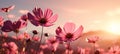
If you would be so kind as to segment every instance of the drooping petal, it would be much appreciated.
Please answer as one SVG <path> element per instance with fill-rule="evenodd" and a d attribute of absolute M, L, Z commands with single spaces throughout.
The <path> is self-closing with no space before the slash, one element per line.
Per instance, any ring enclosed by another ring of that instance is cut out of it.
<path fill-rule="evenodd" d="M 44 17 L 46 18 L 50 18 L 53 14 L 52 10 L 50 9 L 46 9 L 44 12 Z"/>
<path fill-rule="evenodd" d="M 33 11 L 34 14 L 38 19 L 43 17 L 43 10 L 42 12 L 41 8 L 35 8 Z"/>
<path fill-rule="evenodd" d="M 52 23 L 56 21 L 58 17 L 58 15 L 56 14 L 54 15 L 48 19 L 48 22 Z"/>
<path fill-rule="evenodd" d="M 70 33 L 74 32 L 75 28 L 75 24 L 70 22 L 69 22 L 65 24 L 63 28 L 66 33 Z"/>
<path fill-rule="evenodd" d="M 75 38 L 79 38 L 79 35 L 80 37 L 82 33 L 84 28 L 82 27 L 84 26 L 79 26 L 79 27 L 74 33 Z"/>
<path fill-rule="evenodd" d="M 31 23 L 36 26 L 39 26 L 39 23 L 38 22 L 35 18 L 31 13 L 26 14 L 28 15 L 28 18 Z"/>
<path fill-rule="evenodd" d="M 2 29 L 1 27 L 2 31 L 7 32 L 9 32 L 13 30 L 12 22 L 10 20 L 6 20 L 8 21 L 5 21 L 3 26 Z"/>

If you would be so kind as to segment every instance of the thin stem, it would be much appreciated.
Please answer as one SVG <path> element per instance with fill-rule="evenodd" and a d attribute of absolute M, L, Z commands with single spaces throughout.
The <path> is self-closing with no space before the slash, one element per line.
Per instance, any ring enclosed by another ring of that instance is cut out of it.
<path fill-rule="evenodd" d="M 68 42 L 68 54 L 70 54 L 70 42 Z"/>
<path fill-rule="evenodd" d="M 43 28 L 45 27 L 42 26 L 41 34 L 40 41 L 40 46 L 42 41 L 43 35 Z"/>
<path fill-rule="evenodd" d="M 2 37 L 3 35 L 1 28 L 0 26 L 0 33 Z"/>

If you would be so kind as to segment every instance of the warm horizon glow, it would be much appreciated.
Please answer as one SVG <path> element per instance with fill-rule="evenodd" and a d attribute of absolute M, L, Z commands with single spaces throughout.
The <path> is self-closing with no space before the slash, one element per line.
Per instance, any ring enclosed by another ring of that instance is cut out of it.
<path fill-rule="evenodd" d="M 111 22 L 107 25 L 106 29 L 107 28 L 106 30 L 111 33 L 116 34 L 120 34 L 120 22 Z"/>

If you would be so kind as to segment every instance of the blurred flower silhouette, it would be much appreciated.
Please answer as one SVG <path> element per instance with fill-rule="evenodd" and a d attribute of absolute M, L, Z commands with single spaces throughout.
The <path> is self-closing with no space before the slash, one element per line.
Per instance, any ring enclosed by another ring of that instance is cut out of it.
<path fill-rule="evenodd" d="M 97 40 L 98 42 L 99 38 L 98 36 L 93 36 L 95 37 L 86 38 L 86 41 L 89 43 L 96 43 Z"/>
<path fill-rule="evenodd" d="M 59 43 L 55 37 L 48 39 L 46 42 L 48 46 L 51 50 L 54 54 L 57 48 Z"/>
<path fill-rule="evenodd" d="M 15 21 L 13 22 L 9 20 L 7 20 L 6 22 L 5 20 L 3 27 L 2 26 L 2 31 L 7 32 L 15 31 L 13 32 L 18 33 L 20 31 L 18 30 L 26 26 L 27 25 L 26 22 L 25 22 L 21 20 Z"/>
<path fill-rule="evenodd" d="M 75 24 L 70 22 L 69 22 L 65 24 L 62 31 L 61 27 L 58 27 L 56 30 L 57 37 L 63 38 L 61 39 L 66 42 L 69 41 L 73 41 L 79 38 L 79 36 L 80 38 L 83 30 L 83 26 L 79 26 L 79 28 L 75 30 Z"/>
<path fill-rule="evenodd" d="M 8 12 L 12 10 L 13 8 L 14 10 L 15 5 L 13 5 L 8 7 L 2 8 L 0 10 L 2 12 Z"/>
<path fill-rule="evenodd" d="M 17 54 L 19 52 L 17 51 L 18 49 L 17 45 L 13 42 L 6 43 L 6 42 L 2 44 L 2 48 L 3 46 L 4 48 L 9 50 L 5 51 L 6 53 L 7 54 Z"/>
<path fill-rule="evenodd" d="M 57 19 L 58 16 L 57 14 L 53 15 L 53 13 L 51 9 L 47 9 L 44 11 L 44 14 L 43 14 L 43 11 L 41 10 L 41 8 L 36 8 L 33 10 L 34 15 L 31 14 L 31 13 L 28 13 L 28 18 L 33 25 L 38 26 L 40 25 L 46 27 L 52 26 L 53 24 Z M 53 16 L 52 16 L 53 15 Z"/>

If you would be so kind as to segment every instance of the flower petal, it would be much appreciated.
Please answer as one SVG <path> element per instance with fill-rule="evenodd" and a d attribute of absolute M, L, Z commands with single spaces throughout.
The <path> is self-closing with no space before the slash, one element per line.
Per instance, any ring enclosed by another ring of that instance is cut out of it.
<path fill-rule="evenodd" d="M 35 8 L 33 11 L 34 15 L 38 18 L 42 18 L 43 17 L 43 13 L 41 9 L 42 8 Z"/>
<path fill-rule="evenodd" d="M 79 27 L 74 33 L 75 38 L 77 38 L 77 39 L 81 36 L 83 29 L 84 29 L 82 25 L 80 26 Z"/>
<path fill-rule="evenodd" d="M 26 14 L 28 15 L 28 18 L 33 25 L 38 26 L 39 26 L 39 24 L 37 20 L 35 18 L 31 13 Z"/>
<path fill-rule="evenodd" d="M 62 31 L 61 27 L 59 26 L 56 30 L 56 34 L 59 35 Z"/>
<path fill-rule="evenodd" d="M 65 24 L 63 28 L 66 33 L 72 33 L 75 29 L 75 24 L 70 22 L 69 22 Z"/>
<path fill-rule="evenodd" d="M 8 20 L 4 22 L 4 26 L 0 29 L 3 29 L 1 30 L 5 32 L 9 32 L 13 30 L 12 22 L 9 20 Z"/>
<path fill-rule="evenodd" d="M 49 22 L 53 23 L 54 22 L 57 20 L 58 16 L 56 13 L 55 15 L 49 18 L 48 21 Z"/>
<path fill-rule="evenodd" d="M 44 17 L 46 18 L 50 18 L 53 14 L 52 10 L 50 9 L 46 9 L 44 12 Z"/>

